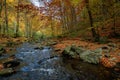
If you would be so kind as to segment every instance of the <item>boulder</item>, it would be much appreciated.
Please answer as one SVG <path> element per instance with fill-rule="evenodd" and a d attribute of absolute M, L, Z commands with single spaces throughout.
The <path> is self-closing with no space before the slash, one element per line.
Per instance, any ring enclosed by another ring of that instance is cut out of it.
<path fill-rule="evenodd" d="M 118 46 L 114 43 L 108 43 L 108 46 L 116 48 Z"/>
<path fill-rule="evenodd" d="M 37 50 L 40 49 L 38 50 L 43 50 L 45 48 L 42 46 L 38 46 L 40 47 L 36 47 L 33 49 Z"/>
<path fill-rule="evenodd" d="M 109 58 L 110 58 L 110 54 L 108 53 L 104 53 L 104 57 Z"/>
<path fill-rule="evenodd" d="M 62 50 L 58 48 L 53 51 L 58 52 Z"/>
<path fill-rule="evenodd" d="M 4 58 L 0 59 L 0 64 L 7 63 L 5 62 L 13 61 L 13 59 L 11 58 Z"/>
<path fill-rule="evenodd" d="M 105 53 L 109 53 L 110 51 L 110 47 L 106 46 L 103 46 L 101 47 L 103 52 Z"/>
<path fill-rule="evenodd" d="M 12 68 L 7 68 L 0 70 L 0 76 L 6 76 L 11 74 L 15 72 L 14 71 Z"/>
<path fill-rule="evenodd" d="M 18 60 L 10 58 L 2 58 L 4 59 L 0 59 L 0 64 L 3 64 L 4 68 L 12 68 L 18 66 L 20 63 Z"/>
<path fill-rule="evenodd" d="M 4 68 L 13 68 L 18 66 L 19 64 L 20 66 L 20 62 L 16 60 L 11 60 L 13 61 L 9 61 L 5 63 L 3 63 Z"/>
<path fill-rule="evenodd" d="M 115 68 L 117 68 L 120 73 L 120 62 L 118 62 L 115 66 Z"/>
<path fill-rule="evenodd" d="M 0 48 L 0 57 L 5 51 L 5 50 L 1 45 Z"/>
<path fill-rule="evenodd" d="M 71 47 L 72 46 L 69 46 L 65 48 L 62 53 L 63 55 L 63 56 L 67 57 L 72 56 L 68 53 L 70 53 Z"/>
<path fill-rule="evenodd" d="M 49 46 L 56 45 L 58 43 L 55 41 L 49 41 L 49 43 L 48 41 L 46 45 Z"/>
<path fill-rule="evenodd" d="M 79 58 L 79 55 L 86 50 L 81 47 L 78 47 L 74 45 L 72 45 L 67 47 L 63 50 L 63 53 L 62 51 L 63 56 L 67 56 L 73 58 Z"/>
<path fill-rule="evenodd" d="M 93 51 L 89 50 L 87 50 L 80 54 L 80 58 L 84 61 L 90 63 L 96 64 L 100 62 L 100 58 L 102 57 L 102 49 L 100 48 L 101 49 L 97 49 Z"/>
<path fill-rule="evenodd" d="M 85 49 L 81 47 L 76 47 L 75 51 L 77 55 L 78 54 L 79 55 L 85 51 Z"/>
<path fill-rule="evenodd" d="M 73 45 L 66 47 L 62 53 L 64 57 L 68 57 L 76 59 L 81 59 L 86 62 L 96 64 L 100 62 L 100 58 L 102 57 L 102 48 L 97 49 L 93 51 L 91 50 L 85 50 L 84 48 L 75 46 L 76 45 Z"/>
<path fill-rule="evenodd" d="M 108 43 L 109 48 L 110 46 L 110 51 L 116 51 L 116 50 L 118 47 L 118 45 L 114 43 Z"/>

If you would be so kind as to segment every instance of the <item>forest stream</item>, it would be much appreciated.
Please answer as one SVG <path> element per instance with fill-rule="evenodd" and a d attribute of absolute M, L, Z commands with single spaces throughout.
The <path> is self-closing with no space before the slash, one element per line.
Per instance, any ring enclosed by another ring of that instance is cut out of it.
<path fill-rule="evenodd" d="M 11 75 L 3 77 L 1 75 L 0 80 L 114 80 L 112 74 L 109 70 L 104 67 L 100 65 L 95 65 L 83 62 L 79 60 L 70 59 L 66 59 L 60 56 L 56 56 L 54 50 L 53 51 L 52 47 L 45 47 L 41 50 L 42 49 L 37 49 L 37 44 L 23 43 L 21 46 L 17 47 L 17 52 L 16 50 L 15 54 L 16 52 L 15 57 L 20 60 L 21 65 L 17 68 L 17 72 Z"/>

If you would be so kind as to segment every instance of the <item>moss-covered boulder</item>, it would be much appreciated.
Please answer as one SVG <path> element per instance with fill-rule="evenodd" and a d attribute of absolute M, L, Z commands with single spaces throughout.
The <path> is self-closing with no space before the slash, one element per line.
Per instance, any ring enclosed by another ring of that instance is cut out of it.
<path fill-rule="evenodd" d="M 90 63 L 96 64 L 100 62 L 100 58 L 102 57 L 102 49 L 100 48 L 101 49 L 97 49 L 93 51 L 89 50 L 86 51 L 81 54 L 80 53 L 80 58 L 84 61 Z"/>
<path fill-rule="evenodd" d="M 46 46 L 50 46 L 55 45 L 58 43 L 55 41 L 48 41 L 46 44 Z"/>
<path fill-rule="evenodd" d="M 83 47 L 78 47 L 74 45 L 73 45 L 66 47 L 63 51 L 62 53 L 64 57 L 65 56 L 73 58 L 79 58 L 79 55 L 86 49 L 81 48 Z"/>
<path fill-rule="evenodd" d="M 6 76 L 11 74 L 15 72 L 14 71 L 12 68 L 4 68 L 6 69 L 1 69 L 0 72 L 0 76 Z"/>
<path fill-rule="evenodd" d="M 20 66 L 20 62 L 16 60 L 11 60 L 13 61 L 10 61 L 3 63 L 4 68 L 13 68 L 18 66 L 19 64 Z"/>
<path fill-rule="evenodd" d="M 70 54 L 71 47 L 72 46 L 69 46 L 65 48 L 62 53 L 64 57 L 68 57 L 73 55 Z"/>
<path fill-rule="evenodd" d="M 100 48 L 93 51 L 91 50 L 87 50 L 81 47 L 78 47 L 74 45 L 73 45 L 66 47 L 62 53 L 64 57 L 68 57 L 76 59 L 80 59 L 86 62 L 96 64 L 100 62 L 100 58 L 102 57 L 102 49 Z"/>
<path fill-rule="evenodd" d="M 12 68 L 18 66 L 20 63 L 18 60 L 9 58 L 2 58 L 4 59 L 0 59 L 0 64 L 3 64 L 4 68 Z"/>
<path fill-rule="evenodd" d="M 18 60 L 10 58 L 2 58 L 4 59 L 0 59 L 1 68 L 0 71 L 0 76 L 6 76 L 11 74 L 15 72 L 14 68 L 18 66 L 20 63 Z"/>
<path fill-rule="evenodd" d="M 4 58 L 0 59 L 0 64 L 3 64 L 10 61 L 14 61 L 13 60 L 12 58 Z"/>

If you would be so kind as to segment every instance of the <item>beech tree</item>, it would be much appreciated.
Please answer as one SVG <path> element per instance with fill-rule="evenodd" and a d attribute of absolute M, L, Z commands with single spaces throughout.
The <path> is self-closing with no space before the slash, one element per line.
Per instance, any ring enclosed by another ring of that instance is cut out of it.
<path fill-rule="evenodd" d="M 4 11 L 5 15 L 5 32 L 7 36 L 8 32 L 8 13 L 6 0 L 4 0 L 4 7 L 5 11 L 4 9 L 5 13 Z"/>
<path fill-rule="evenodd" d="M 20 11 L 19 6 L 16 11 L 17 11 L 17 16 L 16 17 L 17 21 L 16 19 L 17 23 L 15 30 L 15 37 L 18 37 L 19 35 L 19 21 L 20 15 Z M 20 4 L 20 0 L 17 0 L 17 6 L 21 5 Z"/>

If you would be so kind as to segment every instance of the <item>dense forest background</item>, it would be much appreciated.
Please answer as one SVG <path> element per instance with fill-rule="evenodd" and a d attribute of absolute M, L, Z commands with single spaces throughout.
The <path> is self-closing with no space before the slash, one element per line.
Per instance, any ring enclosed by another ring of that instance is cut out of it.
<path fill-rule="evenodd" d="M 0 0 L 0 36 L 3 37 L 18 37 L 23 36 L 28 38 L 32 38 L 36 39 L 50 37 L 64 37 L 68 36 L 73 37 L 80 36 L 78 37 L 83 37 L 87 39 L 91 39 L 91 38 L 95 41 L 99 41 L 105 39 L 113 37 L 119 37 L 120 33 L 120 1 L 118 0 L 38 0 L 39 6 L 39 7 L 32 3 L 32 0 Z M 41 7 L 41 3 L 42 1 L 42 5 Z"/>

